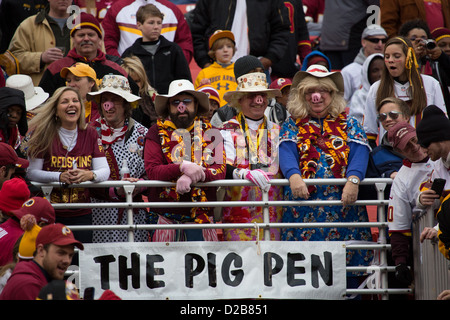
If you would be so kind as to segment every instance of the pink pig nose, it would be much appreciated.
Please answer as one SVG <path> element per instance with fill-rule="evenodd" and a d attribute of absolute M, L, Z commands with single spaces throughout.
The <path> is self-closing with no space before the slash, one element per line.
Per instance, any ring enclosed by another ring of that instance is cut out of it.
<path fill-rule="evenodd" d="M 180 102 L 177 108 L 177 109 L 180 113 L 184 113 L 186 109 L 186 105 L 182 102 Z"/>
<path fill-rule="evenodd" d="M 319 103 L 321 98 L 321 97 L 320 93 L 313 93 L 311 96 L 312 102 L 315 103 Z"/>
<path fill-rule="evenodd" d="M 261 95 L 258 95 L 254 96 L 253 102 L 256 104 L 263 104 L 264 100 L 262 96 Z"/>
<path fill-rule="evenodd" d="M 105 111 L 109 111 L 114 105 L 114 103 L 110 101 L 107 101 L 103 103 L 103 107 Z"/>

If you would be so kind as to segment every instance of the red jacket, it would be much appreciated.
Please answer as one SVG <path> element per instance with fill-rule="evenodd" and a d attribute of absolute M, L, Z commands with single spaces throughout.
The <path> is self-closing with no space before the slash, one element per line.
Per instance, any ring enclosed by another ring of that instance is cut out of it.
<path fill-rule="evenodd" d="M 13 218 L 9 218 L 9 219 L 0 225 L 0 266 L 3 266 L 12 262 L 13 260 L 13 249 L 17 241 L 24 232 L 21 228 L 19 222 Z"/>
<path fill-rule="evenodd" d="M 36 300 L 41 290 L 49 281 L 49 277 L 43 269 L 33 260 L 29 261 L 21 261 L 16 265 L 12 274 L 0 295 L 0 300 Z"/>

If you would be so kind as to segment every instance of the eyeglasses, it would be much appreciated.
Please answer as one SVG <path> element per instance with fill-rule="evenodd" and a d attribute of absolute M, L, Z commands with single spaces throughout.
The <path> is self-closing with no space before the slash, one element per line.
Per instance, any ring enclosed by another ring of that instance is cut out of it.
<path fill-rule="evenodd" d="M 403 113 L 396 111 L 391 111 L 387 113 L 379 113 L 377 117 L 380 122 L 382 122 L 386 120 L 388 116 L 393 120 L 396 120 L 399 116 L 399 115 Z"/>
<path fill-rule="evenodd" d="M 181 103 L 185 104 L 185 105 L 189 104 L 193 102 L 193 99 L 187 98 L 186 99 L 180 100 L 174 100 L 170 101 L 170 104 L 175 107 L 176 107 Z"/>
<path fill-rule="evenodd" d="M 375 44 L 379 43 L 380 40 L 384 45 L 387 41 L 387 38 L 380 39 L 376 38 L 366 38 L 364 39 L 370 42 Z"/>

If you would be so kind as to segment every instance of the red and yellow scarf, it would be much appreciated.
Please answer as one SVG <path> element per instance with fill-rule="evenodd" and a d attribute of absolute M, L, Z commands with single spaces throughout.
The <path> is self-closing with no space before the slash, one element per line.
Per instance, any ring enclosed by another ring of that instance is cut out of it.
<path fill-rule="evenodd" d="M 345 177 L 345 173 L 348 162 L 349 148 L 347 144 L 347 119 L 345 113 L 342 113 L 335 119 L 329 115 L 323 119 L 323 123 L 322 127 L 315 121 L 309 117 L 297 120 L 296 124 L 299 129 L 297 136 L 297 145 L 300 152 L 300 170 L 304 179 L 314 178 L 317 171 L 318 162 L 320 158 L 320 155 L 316 148 L 319 148 L 325 153 L 331 156 L 329 164 L 335 178 L 341 178 Z"/>
<path fill-rule="evenodd" d="M 181 163 L 184 159 L 206 167 L 207 165 L 203 155 L 211 154 L 206 149 L 208 144 L 204 139 L 204 132 L 212 128 L 211 124 L 207 121 L 202 121 L 200 118 L 196 117 L 192 126 L 186 129 L 177 129 L 171 120 L 164 120 L 158 119 L 157 122 L 162 149 L 164 155 L 168 163 Z M 210 208 L 194 207 L 191 210 L 191 217 L 198 223 L 211 223 L 208 215 Z M 207 202 L 206 193 L 199 187 L 192 187 L 190 195 L 193 202 Z M 169 198 L 179 202 L 180 196 L 176 191 L 176 187 L 165 188 L 165 189 L 160 195 L 161 198 Z M 191 155 L 186 155 L 185 153 L 190 144 Z M 187 145 L 184 137 L 191 139 Z"/>

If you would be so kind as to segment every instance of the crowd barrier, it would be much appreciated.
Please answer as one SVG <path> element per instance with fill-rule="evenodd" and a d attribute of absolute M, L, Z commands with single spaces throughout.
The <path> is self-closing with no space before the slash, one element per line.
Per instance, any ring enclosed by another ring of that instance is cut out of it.
<path fill-rule="evenodd" d="M 68 226 L 74 230 L 127 230 L 129 235 L 128 241 L 134 242 L 133 232 L 138 229 L 150 230 L 176 228 L 174 229 L 205 228 L 223 229 L 230 228 L 257 228 L 263 231 L 263 241 L 270 241 L 269 228 L 301 227 L 363 227 L 378 228 L 379 232 L 376 242 L 366 242 L 362 243 L 349 242 L 346 246 L 346 250 L 359 249 L 370 249 L 375 251 L 377 256 L 376 263 L 367 267 L 355 267 L 347 266 L 347 271 L 361 271 L 366 272 L 370 275 L 364 285 L 357 289 L 347 289 L 346 295 L 376 295 L 379 299 L 386 300 L 393 294 L 412 294 L 414 289 L 408 288 L 393 289 L 388 286 L 388 272 L 395 272 L 395 267 L 387 265 L 387 252 L 391 247 L 386 240 L 388 225 L 386 221 L 385 209 L 388 203 L 384 196 L 384 190 L 387 185 L 392 183 L 392 179 L 372 178 L 362 180 L 360 185 L 373 185 L 377 192 L 377 200 L 358 200 L 352 205 L 361 205 L 377 207 L 377 221 L 364 222 L 328 223 L 269 223 L 269 206 L 306 206 L 329 205 L 342 205 L 341 200 L 313 201 L 269 201 L 267 192 L 263 192 L 263 200 L 246 202 L 246 205 L 263 207 L 264 213 L 264 222 L 251 224 L 246 223 L 232 224 L 227 223 L 213 224 L 139 225 L 133 223 L 133 208 L 166 207 L 182 207 L 205 206 L 205 203 L 180 202 L 176 203 L 156 203 L 142 202 L 134 203 L 132 197 L 133 190 L 137 187 L 159 187 L 176 186 L 173 182 L 141 180 L 137 182 L 117 181 L 107 181 L 98 183 L 86 182 L 68 187 L 102 188 L 111 187 L 124 187 L 126 198 L 124 202 L 76 204 L 52 204 L 55 209 L 68 208 L 102 207 L 117 208 L 123 208 L 127 210 L 128 225 L 112 225 Z M 416 273 L 415 278 L 421 283 L 419 299 L 435 298 L 435 294 L 429 295 L 421 294 L 429 289 L 430 284 L 423 277 L 424 269 L 420 267 L 425 262 L 421 259 L 415 269 Z M 195 184 L 201 187 L 220 187 L 254 185 L 250 182 L 245 180 L 217 180 L 217 181 Z M 306 185 L 342 185 L 346 183 L 347 179 L 305 179 Z M 60 187 L 60 183 L 42 183 L 32 182 L 35 186 L 40 187 L 48 200 L 53 189 Z M 209 201 L 206 206 L 213 207 L 226 207 L 243 206 L 241 201 Z M 425 243 L 421 247 L 421 258 L 428 254 L 437 255 L 435 245 Z M 434 268 L 435 280 L 440 277 L 436 270 L 435 260 L 427 262 L 427 273 Z M 271 185 L 285 186 L 289 184 L 288 179 L 271 179 Z M 441 273 L 446 273 L 448 278 L 448 268 Z M 228 242 L 224 241 L 221 245 L 226 246 Z M 415 223 L 415 228 L 420 228 L 419 224 Z M 443 289 L 448 288 L 444 284 Z M 437 288 L 433 291 L 438 292 Z"/>
<path fill-rule="evenodd" d="M 414 269 L 415 278 L 414 287 L 415 298 L 418 300 L 435 300 L 442 291 L 450 289 L 450 278 L 449 261 L 439 252 L 437 240 L 420 242 L 419 235 L 426 227 L 431 228 L 437 224 L 434 211 L 431 209 L 413 219 L 413 247 Z"/>

